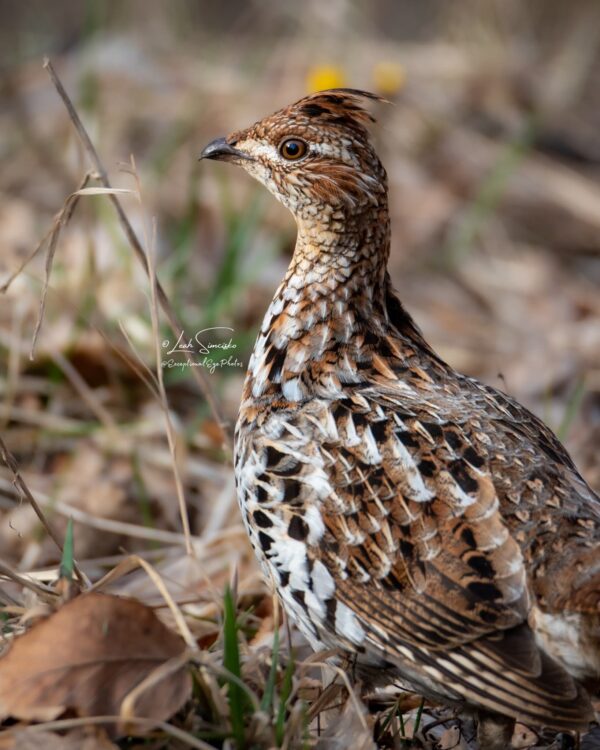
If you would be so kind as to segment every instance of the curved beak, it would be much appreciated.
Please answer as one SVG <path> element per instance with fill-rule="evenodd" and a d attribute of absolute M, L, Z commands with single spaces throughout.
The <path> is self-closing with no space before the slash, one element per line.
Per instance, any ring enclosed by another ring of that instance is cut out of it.
<path fill-rule="evenodd" d="M 235 148 L 227 142 L 226 138 L 218 138 L 209 143 L 202 151 L 198 160 L 204 159 L 225 160 L 236 159 L 254 160 L 250 156 Z"/>

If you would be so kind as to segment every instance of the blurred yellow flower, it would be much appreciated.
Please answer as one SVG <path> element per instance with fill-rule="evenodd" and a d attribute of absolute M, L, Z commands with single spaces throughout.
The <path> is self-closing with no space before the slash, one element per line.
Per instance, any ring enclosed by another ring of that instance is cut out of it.
<path fill-rule="evenodd" d="M 398 63 L 382 61 L 373 66 L 373 80 L 377 92 L 384 95 L 392 95 L 397 93 L 404 86 L 406 79 L 406 73 L 404 67 Z"/>
<path fill-rule="evenodd" d="M 344 74 L 343 70 L 339 66 L 329 65 L 315 65 L 310 68 L 308 72 L 306 81 L 309 92 L 321 91 L 325 89 L 342 87 L 346 85 Z"/>

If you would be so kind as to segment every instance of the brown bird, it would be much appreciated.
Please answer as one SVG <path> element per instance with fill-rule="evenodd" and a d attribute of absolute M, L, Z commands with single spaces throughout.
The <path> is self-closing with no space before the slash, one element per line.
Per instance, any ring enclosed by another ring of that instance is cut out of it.
<path fill-rule="evenodd" d="M 475 710 L 478 716 L 481 748 L 509 748 L 514 720 L 558 730 L 585 730 L 594 717 L 589 695 L 597 691 L 600 666 L 600 499 L 582 479 L 569 455 L 550 429 L 514 399 L 495 389 L 456 372 L 434 352 L 398 299 L 386 269 L 391 242 L 386 173 L 369 140 L 367 102 L 376 96 L 347 88 L 313 94 L 247 128 L 208 144 L 201 157 L 229 161 L 244 168 L 293 212 L 299 232 L 291 264 L 267 311 L 250 360 L 236 429 L 235 466 L 239 501 L 247 529 L 265 574 L 278 592 L 285 609 L 315 649 L 334 648 L 354 659 L 359 671 L 409 686 L 430 699 Z"/>

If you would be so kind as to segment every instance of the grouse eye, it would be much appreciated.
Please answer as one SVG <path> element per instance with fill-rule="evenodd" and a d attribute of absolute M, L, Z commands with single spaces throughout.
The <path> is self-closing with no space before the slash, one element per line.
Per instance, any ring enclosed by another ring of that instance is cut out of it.
<path fill-rule="evenodd" d="M 280 154 L 287 160 L 297 160 L 303 157 L 306 153 L 307 149 L 307 145 L 304 141 L 294 138 L 283 141 L 279 148 Z"/>

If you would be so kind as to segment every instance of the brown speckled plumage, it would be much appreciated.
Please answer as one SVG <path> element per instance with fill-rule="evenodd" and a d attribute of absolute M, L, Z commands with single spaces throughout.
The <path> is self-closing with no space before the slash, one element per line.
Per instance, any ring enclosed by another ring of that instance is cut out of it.
<path fill-rule="evenodd" d="M 560 729 L 584 729 L 593 717 L 589 697 L 600 677 L 600 501 L 582 479 L 561 443 L 543 423 L 507 395 L 454 371 L 432 351 L 396 296 L 385 268 L 390 250 L 386 174 L 368 139 L 365 100 L 373 96 L 348 89 L 316 93 L 205 149 L 204 156 L 229 160 L 245 168 L 294 213 L 299 230 L 292 262 L 266 314 L 250 362 L 236 430 L 236 475 L 241 508 L 253 545 L 286 610 L 315 647 L 334 647 L 355 656 L 359 666 L 379 667 L 432 698 Z M 293 161 L 282 156 L 282 143 L 291 138 L 306 144 L 306 153 Z"/>

